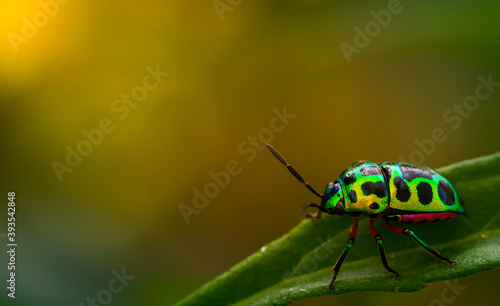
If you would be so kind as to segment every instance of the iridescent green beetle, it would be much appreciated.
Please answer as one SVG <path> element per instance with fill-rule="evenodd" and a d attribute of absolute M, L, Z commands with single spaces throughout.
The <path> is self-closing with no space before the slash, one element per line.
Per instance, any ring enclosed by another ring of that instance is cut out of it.
<path fill-rule="evenodd" d="M 354 243 L 357 231 L 359 215 L 364 214 L 370 216 L 369 229 L 378 246 L 383 266 L 397 278 L 401 274 L 389 267 L 383 247 L 382 239 L 373 224 L 378 219 L 383 220 L 388 228 L 396 233 L 412 237 L 414 241 L 438 259 L 448 262 L 452 266 L 455 262 L 441 255 L 434 249 L 425 243 L 407 228 L 393 226 L 390 222 L 415 223 L 423 223 L 440 221 L 449 219 L 465 213 L 456 190 L 449 181 L 436 171 L 427 167 L 413 165 L 405 163 L 376 163 L 368 161 L 357 161 L 339 175 L 335 182 L 330 182 L 326 187 L 324 194 L 318 194 L 300 175 L 272 146 L 266 144 L 268 148 L 278 160 L 286 166 L 290 172 L 312 192 L 321 199 L 321 204 L 309 203 L 304 207 L 314 207 L 320 209 L 317 213 L 310 216 L 320 219 L 322 213 L 337 215 L 347 214 L 353 218 L 354 223 L 349 232 L 346 248 L 338 259 L 333 269 L 333 276 L 329 286 L 331 290 L 343 262 L 347 256 Z"/>

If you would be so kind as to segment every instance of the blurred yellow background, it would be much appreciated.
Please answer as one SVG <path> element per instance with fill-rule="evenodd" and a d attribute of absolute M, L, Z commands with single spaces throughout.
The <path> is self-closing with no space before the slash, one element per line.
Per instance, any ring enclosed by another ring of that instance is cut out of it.
<path fill-rule="evenodd" d="M 315 198 L 288 173 L 261 144 L 269 140 L 318 191 L 355 160 L 396 161 L 403 159 L 435 168 L 499 151 L 498 130 L 500 66 L 500 4 L 489 1 L 317 1 L 147 1 L 138 3 L 41 0 L 2 3 L 0 11 L 0 162 L 0 186 L 5 199 L 8 191 L 16 191 L 17 276 L 17 305 L 87 305 L 88 298 L 116 305 L 164 305 L 174 303 L 296 225 L 305 216 L 298 208 Z M 401 303 L 424 306 L 441 297 L 445 284 L 439 283 L 412 294 L 360 293 L 315 299 L 298 303 L 373 304 Z M 466 306 L 480 298 L 499 298 L 493 287 L 500 274 L 497 270 L 459 280 L 468 287 L 452 304 Z M 119 294 L 106 295 L 109 282 L 123 269 L 132 278 Z M 229 163 L 238 167 L 222 187 L 215 187 Z M 2 279 L 7 279 L 7 253 L 0 252 Z M 7 208 L 0 218 L 0 234 L 7 232 Z M 208 191 L 213 197 L 196 201 L 194 190 Z M 467 98 L 476 96 L 481 76 L 490 84 L 479 91 L 483 99 Z M 4 293 L 0 297 L 1 305 L 14 304 Z M 289 117 L 275 120 L 285 109 Z M 6 250 L 5 234 L 0 245 Z M 439 142 L 431 139 L 440 132 Z"/>

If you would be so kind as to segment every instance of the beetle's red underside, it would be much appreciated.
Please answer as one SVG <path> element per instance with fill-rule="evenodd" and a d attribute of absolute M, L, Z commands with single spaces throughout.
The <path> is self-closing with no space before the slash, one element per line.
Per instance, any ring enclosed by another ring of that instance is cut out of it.
<path fill-rule="evenodd" d="M 450 212 L 440 212 L 440 213 L 418 214 L 413 214 L 401 215 L 401 219 L 397 222 L 408 223 L 421 223 L 425 222 L 427 223 L 432 222 L 441 221 L 453 218 L 461 214 L 462 213 Z"/>

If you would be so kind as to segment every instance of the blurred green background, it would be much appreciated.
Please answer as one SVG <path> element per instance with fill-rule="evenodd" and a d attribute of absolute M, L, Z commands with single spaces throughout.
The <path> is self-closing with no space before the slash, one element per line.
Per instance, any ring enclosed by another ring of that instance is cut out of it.
<path fill-rule="evenodd" d="M 474 95 L 481 76 L 500 82 L 500 4 L 492 1 L 355 1 L 144 1 L 140 3 L 70 1 L 65 4 L 44 0 L 46 13 L 37 1 L 2 2 L 0 12 L 0 158 L 0 186 L 6 202 L 8 190 L 17 192 L 17 305 L 87 305 L 86 298 L 98 298 L 113 305 L 162 305 L 174 303 L 296 225 L 305 216 L 298 208 L 316 198 L 294 179 L 261 144 L 269 140 L 319 192 L 354 160 L 363 159 L 382 161 L 403 159 L 436 167 L 499 151 L 498 121 L 500 93 L 495 86 L 487 99 L 462 106 L 467 96 Z M 445 283 L 437 283 L 420 292 L 405 294 L 368 292 L 313 299 L 298 304 L 371 304 L 441 305 Z M 500 272 L 496 270 L 458 280 L 468 288 L 456 295 L 452 305 L 469 305 L 479 299 L 499 298 L 495 284 Z M 193 207 L 194 190 L 211 189 L 215 196 L 185 220 L 180 209 L 181 203 Z M 214 190 L 211 172 L 220 173 L 230 161 L 238 162 L 240 173 L 231 176 L 227 186 Z M 112 269 L 135 277 L 121 292 L 108 296 L 104 293 L 113 277 Z M 1 278 L 7 280 L 6 227 L 7 209 L 0 216 Z M 140 91 L 148 67 L 170 73 L 155 89 Z M 67 146 L 87 154 L 58 179 L 53 162 L 67 165 Z M 96 130 L 105 117 L 114 128 L 88 149 L 83 131 Z M 113 108 L 122 95 L 144 94 L 148 95 L 126 114 Z M 279 131 L 269 133 L 270 121 L 282 109 L 295 116 Z M 436 129 L 442 129 L 446 140 L 432 145 L 428 140 Z M 347 58 L 340 48 L 341 42 L 354 46 L 365 43 Z M 394 236 L 385 238 L 388 249 L 403 238 Z M 14 304 L 5 291 L 0 297 L 1 305 Z M 372 37 L 356 37 L 356 26 L 366 35 L 367 27 Z M 389 7 L 399 12 L 389 16 L 379 13 Z M 363 252 L 363 248 L 376 248 L 372 245 L 358 245 L 352 252 Z M 375 22 L 374 14 L 385 20 L 385 26 Z M 428 144 L 421 150 L 418 142 Z"/>

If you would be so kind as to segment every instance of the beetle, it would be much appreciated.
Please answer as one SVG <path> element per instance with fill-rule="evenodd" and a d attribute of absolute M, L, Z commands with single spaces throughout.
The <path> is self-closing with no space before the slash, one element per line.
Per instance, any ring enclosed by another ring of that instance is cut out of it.
<path fill-rule="evenodd" d="M 388 229 L 398 234 L 409 236 L 419 245 L 435 257 L 450 264 L 450 268 L 456 262 L 443 256 L 436 250 L 425 243 L 410 229 L 392 225 L 391 221 L 409 224 L 435 222 L 449 219 L 462 215 L 466 215 L 464 208 L 454 187 L 446 178 L 431 168 L 404 163 L 376 163 L 365 160 L 361 160 L 354 163 L 342 172 L 335 181 L 328 184 L 323 194 L 319 194 L 302 177 L 270 144 L 265 144 L 271 153 L 302 183 L 314 194 L 322 199 L 320 204 L 308 203 L 302 208 L 313 207 L 320 210 L 307 216 L 320 219 L 323 212 L 332 215 L 347 215 L 353 218 L 353 225 L 349 232 L 346 246 L 333 268 L 333 277 L 328 287 L 331 291 L 342 265 L 354 243 L 358 226 L 358 219 L 361 214 L 367 215 L 369 219 L 369 230 L 378 246 L 379 252 L 383 266 L 397 278 L 401 275 L 388 265 L 383 246 L 382 238 L 374 226 L 376 220 L 383 220 Z"/>

